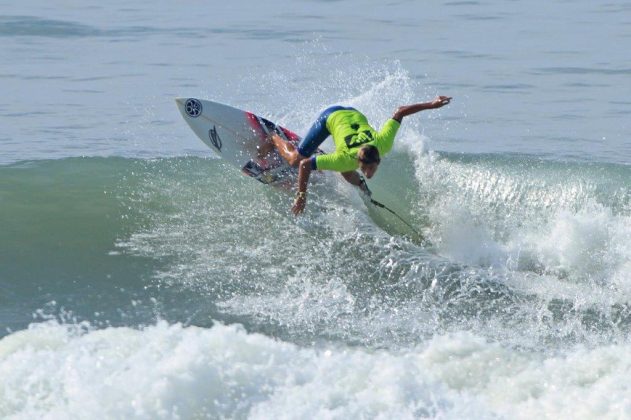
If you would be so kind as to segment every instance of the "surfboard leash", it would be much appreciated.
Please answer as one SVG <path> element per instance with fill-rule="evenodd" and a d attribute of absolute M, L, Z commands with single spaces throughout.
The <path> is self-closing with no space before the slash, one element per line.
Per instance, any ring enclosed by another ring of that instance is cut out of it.
<path fill-rule="evenodd" d="M 388 211 L 396 217 L 407 226 L 418 236 L 422 239 L 422 236 L 414 227 L 395 212 L 382 203 L 379 202 L 375 200 L 370 197 L 370 203 L 380 208 L 382 208 Z"/>

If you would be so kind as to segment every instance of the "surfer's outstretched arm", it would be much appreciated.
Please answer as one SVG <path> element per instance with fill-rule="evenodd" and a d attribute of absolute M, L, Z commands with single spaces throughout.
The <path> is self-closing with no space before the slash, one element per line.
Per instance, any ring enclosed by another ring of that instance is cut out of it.
<path fill-rule="evenodd" d="M 298 215 L 303 212 L 306 205 L 306 201 L 308 184 L 309 179 L 311 171 L 312 171 L 310 159 L 304 159 L 299 163 L 298 186 L 298 191 L 292 208 L 292 212 L 296 215 Z"/>
<path fill-rule="evenodd" d="M 439 108 L 445 105 L 449 104 L 452 98 L 447 96 L 437 96 L 433 101 L 429 102 L 400 106 L 391 118 L 401 123 L 403 117 L 411 115 L 424 110 L 435 109 Z"/>

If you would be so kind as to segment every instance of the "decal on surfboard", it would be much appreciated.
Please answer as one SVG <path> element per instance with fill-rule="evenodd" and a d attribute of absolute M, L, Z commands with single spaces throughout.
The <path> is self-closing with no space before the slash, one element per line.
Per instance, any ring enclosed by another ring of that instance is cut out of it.
<path fill-rule="evenodd" d="M 187 115 L 193 118 L 195 118 L 201 115 L 203 107 L 200 101 L 194 98 L 190 98 L 186 101 L 185 106 L 185 110 Z"/>
<path fill-rule="evenodd" d="M 213 146 L 220 152 L 221 152 L 222 142 L 217 132 L 216 126 L 214 124 L 213 127 L 208 131 L 209 138 Z"/>

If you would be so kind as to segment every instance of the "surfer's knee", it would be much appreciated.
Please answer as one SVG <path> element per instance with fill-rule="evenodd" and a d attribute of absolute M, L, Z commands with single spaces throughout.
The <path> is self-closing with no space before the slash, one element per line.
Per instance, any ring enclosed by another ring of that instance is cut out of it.
<path fill-rule="evenodd" d="M 291 155 L 289 160 L 288 161 L 289 165 L 293 167 L 298 167 L 300 163 L 304 160 L 309 158 L 303 156 L 295 150 Z"/>

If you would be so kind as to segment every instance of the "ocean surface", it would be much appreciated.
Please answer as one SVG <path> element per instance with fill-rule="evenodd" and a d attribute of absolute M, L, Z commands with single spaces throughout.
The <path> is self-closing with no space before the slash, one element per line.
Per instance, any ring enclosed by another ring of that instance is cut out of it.
<path fill-rule="evenodd" d="M 380 1 L 290 0 L 217 2 L 113 1 L 62 2 L 35 0 L 2 4 L 0 19 L 0 418 L 21 419 L 198 418 L 377 419 L 631 419 L 631 6 L 628 1 Z M 379 127 L 399 105 L 432 99 L 437 94 L 454 96 L 450 106 L 405 118 L 392 152 L 369 184 L 376 198 L 394 209 L 422 235 L 414 235 L 385 211 L 366 207 L 355 190 L 335 176 L 314 184 L 305 216 L 292 217 L 288 193 L 261 185 L 226 165 L 192 133 L 178 112 L 174 97 L 205 98 L 248 109 L 303 135 L 320 110 L 334 103 L 355 106 Z"/>

